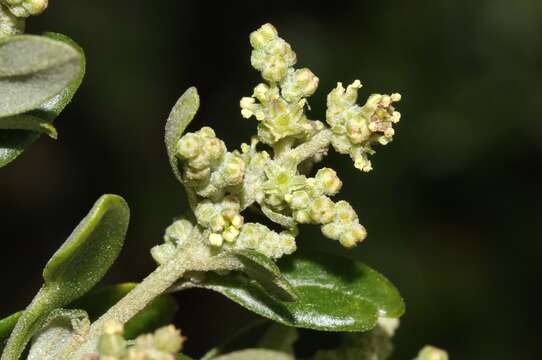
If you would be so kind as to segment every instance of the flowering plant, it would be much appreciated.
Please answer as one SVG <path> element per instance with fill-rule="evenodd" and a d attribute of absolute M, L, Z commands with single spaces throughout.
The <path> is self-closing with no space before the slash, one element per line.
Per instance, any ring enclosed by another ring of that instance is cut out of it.
<path fill-rule="evenodd" d="M 25 353 L 28 359 L 83 359 L 120 360 L 189 358 L 180 353 L 184 340 L 179 330 L 160 322 L 156 313 L 168 315 L 174 306 L 170 293 L 196 287 L 217 291 L 248 309 L 275 322 L 255 325 L 264 333 L 260 341 L 240 350 L 223 343 L 205 355 L 203 359 L 293 359 L 297 328 L 345 332 L 338 348 L 320 350 L 313 355 L 313 359 L 385 359 L 392 353 L 390 340 L 404 311 L 403 300 L 394 286 L 376 271 L 357 261 L 323 252 L 310 252 L 299 249 L 296 241 L 302 224 L 319 225 L 323 236 L 346 248 L 353 248 L 366 238 L 367 233 L 353 207 L 345 200 L 333 201 L 343 184 L 332 167 L 317 167 L 331 149 L 350 156 L 356 168 L 364 172 L 372 170 L 370 158 L 376 145 L 385 145 L 392 141 L 400 115 L 395 107 L 401 95 L 372 94 L 362 106 L 357 103 L 361 82 L 356 80 L 346 87 L 340 83 L 327 95 L 326 122 L 308 119 L 309 98 L 317 90 L 319 79 L 307 68 L 295 69 L 297 55 L 271 24 L 266 24 L 250 34 L 251 65 L 262 74 L 263 82 L 255 86 L 252 95 L 240 99 L 241 117 L 257 120 L 257 134 L 237 150 L 229 151 L 210 126 L 185 134 L 185 129 L 196 115 L 200 101 L 196 88 L 189 88 L 175 104 L 166 123 L 165 145 L 173 173 L 185 189 L 191 213 L 177 219 L 165 230 L 164 241 L 150 250 L 158 267 L 138 284 L 125 284 L 91 291 L 113 263 L 122 248 L 129 221 L 129 207 L 118 195 L 103 195 L 46 265 L 43 272 L 44 284 L 27 309 L 0 321 L 0 339 L 6 339 L 1 360 L 17 360 Z M 82 80 L 85 65 L 83 52 L 73 41 L 62 35 L 22 35 L 25 17 L 43 12 L 48 3 L 43 0 L 0 0 L 0 89 L 3 93 L 0 108 L 0 167 L 10 162 L 43 133 L 55 138 L 58 133 L 51 123 L 75 93 Z M 419 353 L 419 360 L 446 359 L 447 354 L 428 346 Z"/>

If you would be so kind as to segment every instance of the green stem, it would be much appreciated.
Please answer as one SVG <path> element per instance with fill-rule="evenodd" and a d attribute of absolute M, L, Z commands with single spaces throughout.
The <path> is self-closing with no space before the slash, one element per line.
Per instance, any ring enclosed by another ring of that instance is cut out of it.
<path fill-rule="evenodd" d="M 320 151 L 328 147 L 331 141 L 332 133 L 330 129 L 326 129 L 321 131 L 313 137 L 309 141 L 302 144 L 293 149 L 283 156 L 278 159 L 279 164 L 291 167 L 295 167 L 305 160 L 315 155 Z"/>
<path fill-rule="evenodd" d="M 47 287 L 42 287 L 20 317 L 15 326 L 1 356 L 1 360 L 17 360 L 24 350 L 34 332 L 40 328 L 46 316 L 57 307 L 58 303 L 48 292 Z"/>

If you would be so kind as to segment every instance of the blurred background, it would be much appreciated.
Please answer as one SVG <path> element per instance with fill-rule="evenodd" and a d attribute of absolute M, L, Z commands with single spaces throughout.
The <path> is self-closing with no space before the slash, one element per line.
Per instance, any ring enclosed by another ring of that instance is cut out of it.
<path fill-rule="evenodd" d="M 298 54 L 299 66 L 309 66 L 320 79 L 319 91 L 312 97 L 310 118 L 324 119 L 326 94 L 340 81 L 348 83 L 358 78 L 363 82 L 362 101 L 372 92 L 399 92 L 404 95 L 399 107 L 403 115 L 394 143 L 379 149 L 373 159 L 374 171 L 366 175 L 356 171 L 347 156 L 329 156 L 345 185 L 339 196 L 350 200 L 369 232 L 369 238 L 354 254 L 387 276 L 401 290 L 408 308 L 395 339 L 395 359 L 410 359 L 426 342 L 448 349 L 453 359 L 536 359 L 539 352 L 541 309 L 539 299 L 542 205 L 542 123 L 537 103 L 542 96 L 542 2 L 537 0 L 417 1 L 235 2 L 225 5 L 207 1 L 83 1 L 53 0 L 44 15 L 28 20 L 28 32 L 56 31 L 68 34 L 85 49 L 88 63 L 86 78 L 74 100 L 56 122 L 61 137 L 56 142 L 43 137 L 19 159 L 0 171 L 0 225 L 2 290 L 0 317 L 26 306 L 41 283 L 41 268 L 102 193 L 121 193 L 131 206 L 132 219 L 125 249 L 103 283 L 139 280 L 154 268 L 148 249 L 160 240 L 171 219 L 186 209 L 183 191 L 170 172 L 163 142 L 163 127 L 171 107 L 187 87 L 197 85 L 203 103 L 191 130 L 210 124 L 232 149 L 253 134 L 256 122 L 241 119 L 238 103 L 259 81 L 259 74 L 250 67 L 248 34 L 265 22 L 273 23 Z M 176 321 L 188 338 L 186 352 L 198 356 L 229 333 L 256 317 L 217 294 L 191 289 L 177 295 L 180 307 Z M 319 231 L 308 228 L 304 236 L 310 241 Z"/>

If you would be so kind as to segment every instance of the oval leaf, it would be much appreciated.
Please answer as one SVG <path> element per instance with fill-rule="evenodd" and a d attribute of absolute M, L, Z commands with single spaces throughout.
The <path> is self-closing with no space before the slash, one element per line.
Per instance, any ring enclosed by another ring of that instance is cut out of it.
<path fill-rule="evenodd" d="M 175 177 L 182 182 L 182 178 L 178 166 L 178 161 L 176 157 L 177 144 L 183 133 L 198 111 L 200 102 L 198 93 L 196 87 L 190 87 L 178 100 L 172 109 L 168 117 L 165 128 L 165 143 L 170 164 Z"/>
<path fill-rule="evenodd" d="M 74 78 L 68 85 L 64 87 L 50 99 L 43 103 L 38 104 L 34 109 L 26 114 L 28 115 L 40 118 L 45 122 L 51 123 L 60 113 L 71 100 L 81 83 L 85 72 L 85 59 L 83 51 L 75 42 L 65 35 L 54 33 L 45 33 L 44 37 L 51 39 L 53 41 L 61 42 L 68 46 L 70 46 L 78 52 L 80 65 L 79 71 Z M 14 130 L 2 130 L 0 133 L 0 167 L 4 166 L 11 162 L 36 140 L 40 137 L 40 134 L 32 131 Z"/>
<path fill-rule="evenodd" d="M 381 275 L 367 266 L 349 259 L 330 255 L 297 253 L 280 260 L 278 264 L 285 278 L 293 287 L 298 295 L 298 300 L 294 302 L 283 302 L 269 296 L 259 284 L 242 276 L 237 275 L 221 276 L 209 273 L 204 282 L 192 285 L 217 291 L 250 310 L 263 316 L 290 326 L 330 331 L 367 331 L 374 327 L 379 316 L 398 317 L 404 312 L 403 300 L 393 285 Z"/>
<path fill-rule="evenodd" d="M 124 199 L 116 195 L 103 195 L 94 205 L 87 216 L 82 220 L 67 240 L 48 262 L 43 272 L 45 283 L 18 321 L 9 339 L 1 360 L 13 360 L 18 359 L 32 335 L 39 330 L 50 312 L 65 305 L 84 294 L 100 280 L 119 254 L 123 244 L 129 221 L 129 209 Z"/>
<path fill-rule="evenodd" d="M 36 108 L 57 94 L 76 78 L 81 69 L 81 54 L 73 47 L 63 42 L 40 36 L 28 35 L 18 35 L 0 39 L 0 92 L 2 96 L 0 103 L 0 117 L 19 114 Z"/>
<path fill-rule="evenodd" d="M 282 301 L 295 301 L 297 297 L 295 290 L 289 282 L 284 277 L 274 261 L 259 252 L 252 250 L 241 250 L 233 252 L 234 254 L 243 265 L 242 271 L 255 280 L 271 295 Z"/>
<path fill-rule="evenodd" d="M 174 297 L 170 295 L 164 294 L 156 298 L 142 310 L 124 325 L 124 337 L 127 339 L 133 339 L 139 335 L 153 331 L 172 322 L 177 310 L 177 304 Z M 124 283 L 94 290 L 68 306 L 72 308 L 84 309 L 89 314 L 89 318 L 93 321 L 97 319 L 133 289 L 138 283 Z"/>

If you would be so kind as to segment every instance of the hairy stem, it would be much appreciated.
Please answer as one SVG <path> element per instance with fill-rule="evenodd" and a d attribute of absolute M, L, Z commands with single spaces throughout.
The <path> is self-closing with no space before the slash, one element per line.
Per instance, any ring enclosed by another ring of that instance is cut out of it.
<path fill-rule="evenodd" d="M 315 155 L 320 151 L 328 147 L 331 141 L 332 133 L 330 129 L 326 129 L 321 131 L 317 134 L 309 141 L 302 144 L 293 149 L 283 156 L 278 160 L 279 164 L 291 167 L 295 167 L 305 160 Z"/>

